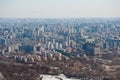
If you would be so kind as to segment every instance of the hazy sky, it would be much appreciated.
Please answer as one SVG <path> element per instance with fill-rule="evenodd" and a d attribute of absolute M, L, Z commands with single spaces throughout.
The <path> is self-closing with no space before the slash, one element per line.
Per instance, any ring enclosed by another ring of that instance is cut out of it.
<path fill-rule="evenodd" d="M 22 18 L 26 17 L 35 18 L 54 18 L 71 17 L 120 17 L 120 0 L 0 0 L 0 17 L 18 17 Z"/>

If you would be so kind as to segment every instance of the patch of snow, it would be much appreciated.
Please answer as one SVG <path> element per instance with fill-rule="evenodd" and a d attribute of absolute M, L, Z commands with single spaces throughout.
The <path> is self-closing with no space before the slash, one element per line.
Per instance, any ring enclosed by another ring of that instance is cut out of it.
<path fill-rule="evenodd" d="M 0 80 L 5 80 L 5 79 L 2 73 L 0 71 Z"/>
<path fill-rule="evenodd" d="M 81 80 L 79 79 L 73 79 L 67 78 L 64 74 L 56 75 L 46 75 L 43 74 L 39 76 L 42 77 L 42 80 Z"/>

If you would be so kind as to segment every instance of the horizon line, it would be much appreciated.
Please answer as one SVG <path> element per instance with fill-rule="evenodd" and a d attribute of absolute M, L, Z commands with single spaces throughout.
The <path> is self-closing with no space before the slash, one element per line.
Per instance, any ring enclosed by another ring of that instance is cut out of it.
<path fill-rule="evenodd" d="M 112 16 L 114 17 L 0 17 L 0 19 L 4 18 L 5 19 L 6 18 L 13 19 L 17 18 L 15 19 L 72 19 L 85 18 L 120 18 L 120 16 L 115 16 L 117 17 Z"/>

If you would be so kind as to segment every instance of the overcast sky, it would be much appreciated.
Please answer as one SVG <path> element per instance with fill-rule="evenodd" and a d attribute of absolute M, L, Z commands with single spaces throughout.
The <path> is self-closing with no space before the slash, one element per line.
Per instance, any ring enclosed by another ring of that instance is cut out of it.
<path fill-rule="evenodd" d="M 120 17 L 120 0 L 0 0 L 0 17 L 15 17 L 22 18 L 26 17 L 31 18 L 55 18 L 72 17 L 103 17 Z"/>

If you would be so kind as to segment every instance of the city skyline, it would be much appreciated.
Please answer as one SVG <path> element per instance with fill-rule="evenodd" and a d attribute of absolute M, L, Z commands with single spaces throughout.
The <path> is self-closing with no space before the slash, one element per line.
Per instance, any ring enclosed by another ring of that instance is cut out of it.
<path fill-rule="evenodd" d="M 0 18 L 31 18 L 63 18 L 68 17 L 72 18 L 87 17 L 120 17 L 120 13 L 119 9 L 120 5 L 120 1 L 118 0 L 87 0 L 0 0 Z"/>

